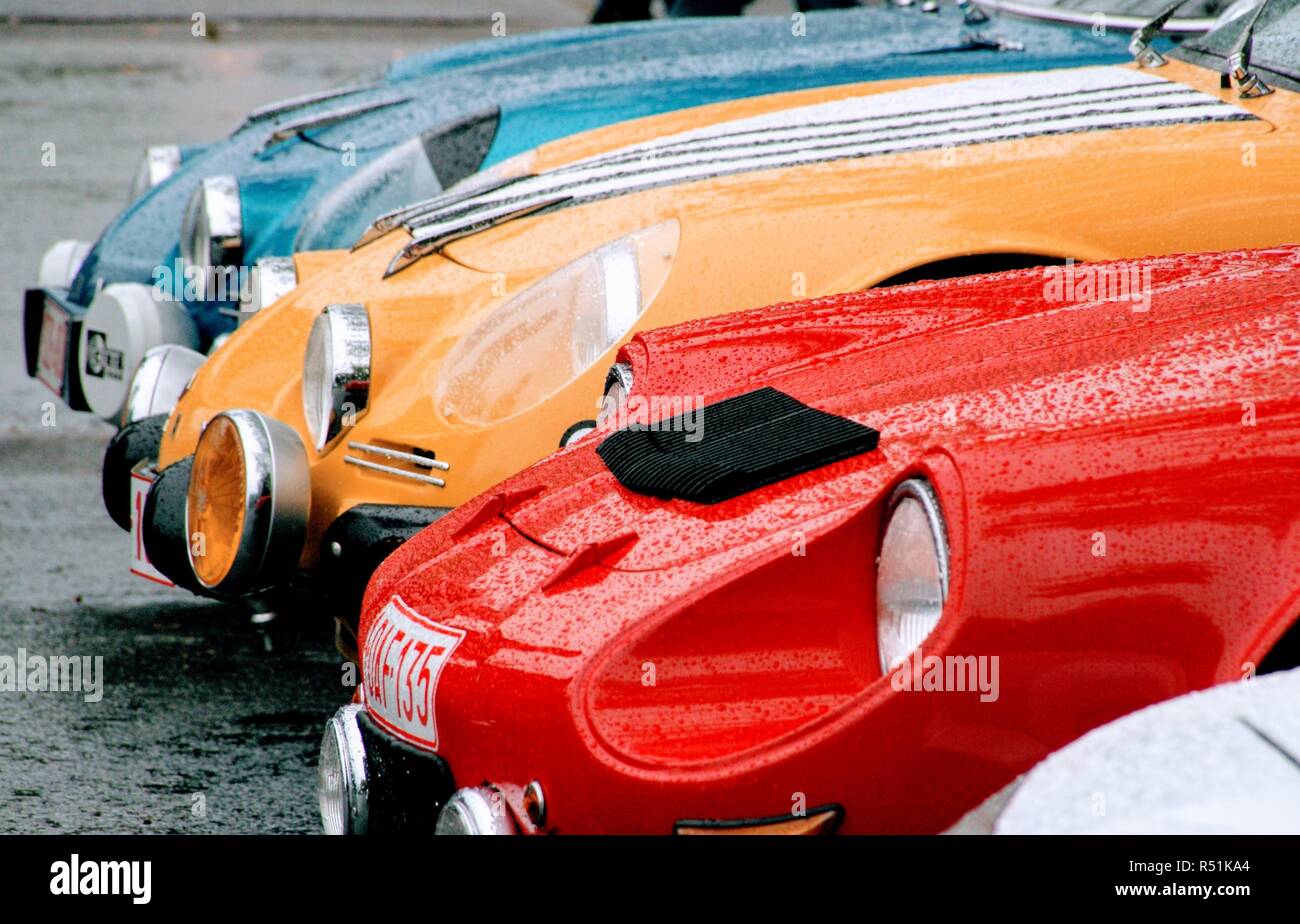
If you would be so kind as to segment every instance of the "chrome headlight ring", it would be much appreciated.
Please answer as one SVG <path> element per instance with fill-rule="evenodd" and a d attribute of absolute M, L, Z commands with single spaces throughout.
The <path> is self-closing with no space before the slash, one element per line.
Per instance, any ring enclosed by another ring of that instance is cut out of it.
<path fill-rule="evenodd" d="M 186 207 L 180 230 L 180 250 L 184 264 L 197 272 L 201 290 L 206 291 L 208 274 L 214 267 L 237 266 L 242 263 L 244 245 L 242 219 L 242 207 L 238 182 L 234 175 L 219 175 L 204 178 L 194 190 Z"/>
<path fill-rule="evenodd" d="M 935 490 L 923 478 L 910 478 L 899 485 L 890 497 L 884 519 L 876 573 L 877 595 L 877 644 L 882 673 L 887 675 L 921 645 L 941 621 L 949 590 L 950 578 L 950 554 L 946 527 Z"/>
<path fill-rule="evenodd" d="M 178 144 L 150 146 L 146 149 L 129 190 L 129 202 L 133 202 L 145 193 L 159 185 L 179 170 L 182 163 L 182 154 Z"/>
<path fill-rule="evenodd" d="M 612 365 L 607 373 L 597 415 L 597 429 L 616 425 L 633 387 L 633 374 L 631 365 L 620 362 Z"/>
<path fill-rule="evenodd" d="M 249 288 L 248 297 L 242 301 L 239 321 L 240 325 L 250 316 L 269 306 L 296 287 L 297 283 L 297 271 L 292 257 L 264 257 L 258 259 L 249 274 Z"/>
<path fill-rule="evenodd" d="M 358 719 L 362 706 L 350 704 L 339 709 L 326 725 L 318 768 L 318 802 L 324 832 L 331 835 L 366 834 L 369 826 L 369 778 L 366 751 Z"/>
<path fill-rule="evenodd" d="M 133 374 L 120 421 L 121 426 L 159 414 L 170 413 L 206 359 L 202 353 L 177 344 L 165 344 L 148 350 Z"/>
<path fill-rule="evenodd" d="M 435 828 L 435 835 L 513 835 L 518 833 L 518 827 L 504 803 L 504 797 L 498 790 L 488 787 L 470 787 L 460 789 L 450 797 L 440 812 Z"/>
<path fill-rule="evenodd" d="M 187 541 L 187 553 L 192 572 L 203 586 L 219 594 L 242 595 L 257 591 L 270 581 L 280 578 L 299 560 L 305 539 L 310 503 L 310 473 L 305 451 L 296 431 L 279 421 L 245 408 L 222 412 L 217 418 L 227 418 L 237 431 L 244 476 L 243 520 L 233 561 L 222 577 L 210 583 L 200 578 L 194 561 L 195 545 Z M 187 495 L 185 515 L 185 535 L 192 538 L 195 534 L 191 497 Z M 202 434 L 195 455 L 196 463 L 203 448 Z"/>
<path fill-rule="evenodd" d="M 368 408 L 372 364 L 370 322 L 365 306 L 358 304 L 334 304 L 326 307 L 313 324 L 304 358 L 302 381 L 303 413 L 316 451 L 322 452 L 361 418 Z"/>

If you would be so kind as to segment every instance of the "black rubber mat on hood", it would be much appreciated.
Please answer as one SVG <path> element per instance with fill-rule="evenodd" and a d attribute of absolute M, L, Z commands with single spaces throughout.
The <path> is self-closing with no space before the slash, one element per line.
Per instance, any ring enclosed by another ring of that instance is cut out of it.
<path fill-rule="evenodd" d="M 607 437 L 596 450 L 618 481 L 630 490 L 662 498 L 675 498 L 701 503 L 717 503 L 789 477 L 877 448 L 879 432 L 852 420 L 818 410 L 768 386 L 652 425 L 634 424 Z"/>

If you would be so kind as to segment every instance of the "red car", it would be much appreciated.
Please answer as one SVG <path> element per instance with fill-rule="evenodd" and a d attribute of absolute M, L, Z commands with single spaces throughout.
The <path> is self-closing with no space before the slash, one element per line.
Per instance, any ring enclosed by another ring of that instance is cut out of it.
<path fill-rule="evenodd" d="M 749 311 L 636 336 L 611 372 L 601 428 L 432 525 L 389 558 L 371 580 L 360 619 L 361 694 L 328 724 L 321 759 L 321 811 L 329 832 L 434 828 L 440 833 L 936 832 L 1063 744 L 1135 708 L 1254 672 L 1293 664 L 1300 602 L 1300 248 L 1287 248 L 1048 268 L 883 289 Z"/>

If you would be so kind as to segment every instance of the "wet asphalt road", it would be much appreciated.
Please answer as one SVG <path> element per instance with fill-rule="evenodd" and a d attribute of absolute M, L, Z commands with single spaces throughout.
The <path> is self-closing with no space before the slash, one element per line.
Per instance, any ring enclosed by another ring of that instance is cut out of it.
<path fill-rule="evenodd" d="M 20 288 L 32 283 L 42 251 L 64 236 L 92 239 L 120 207 L 141 151 L 149 143 L 222 137 L 251 106 L 340 82 L 403 51 L 481 36 L 480 26 L 441 29 L 242 26 L 215 41 L 193 39 L 182 25 L 15 27 L 0 15 L 0 434 L 0 657 L 68 655 L 103 657 L 103 700 L 89 704 L 81 694 L 0 692 L 0 832 L 310 832 L 319 830 L 314 794 L 316 758 L 323 721 L 348 697 L 329 626 L 317 625 L 288 655 L 267 655 L 244 614 L 128 575 L 129 537 L 110 522 L 99 498 L 99 462 L 111 428 L 65 409 L 21 370 Z M 42 143 L 55 143 L 55 166 L 41 164 Z"/>

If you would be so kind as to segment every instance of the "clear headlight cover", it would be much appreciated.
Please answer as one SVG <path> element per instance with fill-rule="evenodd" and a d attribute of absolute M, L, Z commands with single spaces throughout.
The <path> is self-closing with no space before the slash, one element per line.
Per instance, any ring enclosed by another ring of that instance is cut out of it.
<path fill-rule="evenodd" d="M 877 636 L 882 674 L 888 674 L 912 654 L 933 631 L 941 618 L 949 584 L 949 560 L 946 532 L 937 499 L 932 488 L 922 479 L 910 479 L 898 487 L 891 499 L 878 560 L 877 581 Z"/>
<path fill-rule="evenodd" d="M 318 800 L 324 833 L 331 835 L 347 834 L 348 829 L 348 810 L 346 790 L 344 779 L 346 771 L 342 752 L 336 731 L 331 723 L 324 732 L 318 767 Z"/>
<path fill-rule="evenodd" d="M 451 350 L 441 370 L 434 399 L 444 417 L 484 425 L 502 421 L 544 402 L 595 364 L 630 331 L 639 317 L 655 299 L 667 278 L 679 244 L 680 227 L 674 219 L 638 231 L 585 255 L 519 293 L 487 316 Z"/>

